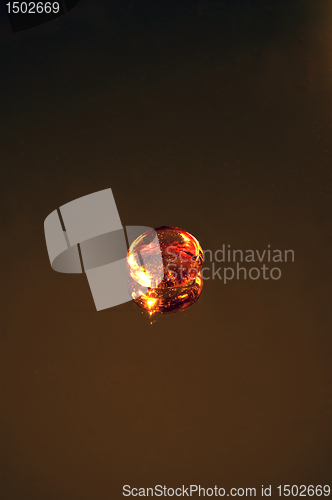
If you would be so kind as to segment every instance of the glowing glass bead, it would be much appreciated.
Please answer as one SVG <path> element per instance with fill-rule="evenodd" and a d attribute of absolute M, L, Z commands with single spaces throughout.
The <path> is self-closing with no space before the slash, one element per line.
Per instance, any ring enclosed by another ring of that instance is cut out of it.
<path fill-rule="evenodd" d="M 203 251 L 198 241 L 191 234 L 176 227 L 163 226 L 155 229 L 146 231 L 133 242 L 128 251 L 127 258 L 127 263 L 130 276 L 129 289 L 134 302 L 151 314 L 156 313 L 166 313 L 182 311 L 194 303 L 200 295 L 203 287 L 203 281 L 200 273 L 203 261 Z M 156 232 L 159 241 L 155 240 Z"/>

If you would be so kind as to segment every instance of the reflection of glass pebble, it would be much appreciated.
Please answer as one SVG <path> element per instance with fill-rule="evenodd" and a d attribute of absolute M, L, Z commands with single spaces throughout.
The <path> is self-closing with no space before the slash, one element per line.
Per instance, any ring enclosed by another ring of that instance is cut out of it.
<path fill-rule="evenodd" d="M 134 302 L 151 314 L 156 313 L 167 313 L 181 311 L 193 304 L 198 298 L 202 290 L 203 281 L 200 273 L 203 261 L 203 251 L 198 241 L 190 234 L 176 227 L 163 226 L 155 229 L 146 231 L 131 244 L 127 256 L 127 263 L 130 275 L 129 289 Z M 158 237 L 159 245 L 154 239 L 156 232 Z M 160 250 L 161 252 L 163 270 L 161 267 Z M 145 265 L 147 261 L 149 265 Z"/>

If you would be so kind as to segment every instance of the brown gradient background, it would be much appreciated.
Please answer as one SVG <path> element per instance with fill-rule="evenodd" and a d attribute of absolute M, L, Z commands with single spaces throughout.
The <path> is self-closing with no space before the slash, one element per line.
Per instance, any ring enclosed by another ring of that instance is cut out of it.
<path fill-rule="evenodd" d="M 332 6 L 327 0 L 185 1 L 82 1 L 73 11 L 56 21 L 13 36 L 1 4 L 1 114 L 2 292 L 1 364 L 3 393 L 1 439 L 1 500 L 121 500 L 123 484 L 139 487 L 197 485 L 208 487 L 257 487 L 272 484 L 276 495 L 278 484 L 332 484 L 331 429 L 331 268 L 332 52 Z M 196 235 L 205 249 L 217 250 L 223 244 L 236 248 L 264 250 L 269 243 L 272 248 L 295 250 L 295 263 L 281 264 L 282 274 L 280 281 L 206 281 L 201 299 L 188 311 L 159 318 L 151 325 L 145 315 L 131 303 L 96 313 L 85 276 L 55 274 L 48 263 L 42 222 L 52 210 L 73 199 L 111 186 L 124 225 L 177 225 Z"/>

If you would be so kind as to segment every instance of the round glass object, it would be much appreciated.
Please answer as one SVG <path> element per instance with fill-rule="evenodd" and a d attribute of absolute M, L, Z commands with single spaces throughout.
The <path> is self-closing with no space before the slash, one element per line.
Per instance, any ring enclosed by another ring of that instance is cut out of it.
<path fill-rule="evenodd" d="M 128 251 L 127 258 L 127 264 L 130 276 L 129 285 L 129 290 L 133 300 L 137 304 L 151 315 L 155 313 L 163 314 L 181 311 L 192 305 L 200 296 L 203 286 L 203 281 L 200 273 L 203 261 L 203 251 L 197 239 L 189 233 L 177 227 L 163 226 L 145 232 L 133 241 Z"/>

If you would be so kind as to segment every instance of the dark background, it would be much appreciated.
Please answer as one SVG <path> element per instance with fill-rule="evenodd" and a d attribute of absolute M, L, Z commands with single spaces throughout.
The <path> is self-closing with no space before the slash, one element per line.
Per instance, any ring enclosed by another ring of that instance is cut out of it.
<path fill-rule="evenodd" d="M 122 485 L 140 486 L 198 484 L 207 487 L 249 487 L 273 484 L 275 495 L 278 484 L 327 484 L 332 482 L 331 431 L 331 270 L 332 50 L 332 4 L 326 0 L 104 1 L 82 0 L 70 13 L 34 29 L 13 34 L 1 3 L 0 60 L 1 84 L 1 121 L 2 289 L 1 367 L 2 375 L 1 500 L 81 500 L 122 499 Z M 233 248 L 295 250 L 295 263 L 280 264 L 283 273 L 280 281 L 206 281 L 200 300 L 186 312 L 158 317 L 153 323 L 132 303 L 96 313 L 85 275 L 61 275 L 51 270 L 44 240 L 43 221 L 52 210 L 73 199 L 111 186 L 124 225 L 178 225 L 198 237 L 204 249 L 216 250 L 226 243 Z"/>

